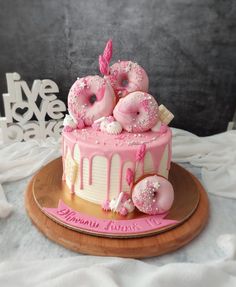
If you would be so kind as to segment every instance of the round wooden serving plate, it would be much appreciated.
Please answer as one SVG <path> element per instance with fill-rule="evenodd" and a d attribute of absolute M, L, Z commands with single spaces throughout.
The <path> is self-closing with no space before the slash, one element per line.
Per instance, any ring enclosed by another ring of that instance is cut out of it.
<path fill-rule="evenodd" d="M 87 254 L 136 258 L 142 258 L 156 256 L 175 250 L 186 244 L 199 234 L 207 222 L 209 210 L 208 199 L 205 190 L 197 179 L 190 173 L 183 168 L 172 162 L 169 179 L 175 189 L 176 195 L 175 202 L 167 217 L 178 220 L 179 224 L 156 231 L 155 234 L 147 234 L 150 236 L 137 238 L 109 238 L 101 236 L 96 236 L 87 234 L 81 231 L 76 231 L 60 224 L 46 215 L 43 211 L 43 207 L 49 205 L 49 207 L 56 207 L 58 202 L 57 190 L 61 193 L 60 196 L 67 204 L 71 204 L 73 208 L 78 206 L 83 209 L 83 202 L 69 199 L 67 197 L 68 191 L 63 188 L 57 186 L 59 181 L 61 182 L 60 159 L 57 159 L 46 166 L 33 177 L 28 186 L 25 196 L 25 204 L 28 214 L 32 221 L 41 232 L 50 239 L 74 251 Z M 97 209 L 93 207 L 90 210 L 97 213 L 95 215 L 102 218 L 107 215 L 100 213 L 101 208 Z M 134 213 L 133 217 L 142 216 Z M 59 164 L 59 170 L 55 171 Z M 48 176 L 41 176 L 46 173 Z"/>

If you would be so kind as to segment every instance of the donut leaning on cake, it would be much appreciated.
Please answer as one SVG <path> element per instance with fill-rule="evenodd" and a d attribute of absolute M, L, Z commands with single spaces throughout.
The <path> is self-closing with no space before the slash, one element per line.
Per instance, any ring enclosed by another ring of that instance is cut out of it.
<path fill-rule="evenodd" d="M 148 214 L 152 215 L 159 214 L 163 213 L 167 211 L 171 208 L 174 198 L 174 192 L 173 188 L 171 184 L 168 180 L 160 176 L 154 175 L 152 176 L 147 176 L 144 180 L 140 180 L 135 186 L 133 190 L 132 197 L 134 205 L 142 212 Z"/>
<path fill-rule="evenodd" d="M 169 210 L 173 204 L 174 196 L 173 187 L 167 178 L 171 159 L 171 131 L 167 126 L 173 118 L 173 114 L 169 112 L 167 108 L 162 105 L 159 107 L 154 97 L 148 93 L 148 77 L 144 69 L 136 63 L 129 61 L 120 61 L 110 66 L 112 55 L 112 41 L 109 40 L 102 55 L 99 56 L 99 68 L 104 77 L 103 78 L 97 75 L 78 78 L 70 89 L 68 97 L 68 114 L 64 121 L 63 139 L 65 143 L 63 147 L 63 177 L 68 185 L 78 196 L 95 203 L 102 202 L 102 208 L 107 211 L 116 212 L 124 216 L 133 211 L 135 206 L 139 211 L 148 214 L 160 214 Z M 102 157 L 106 158 L 107 165 L 104 171 L 101 167 L 104 161 Z M 125 183 L 125 174 L 129 171 L 128 181 Z M 72 180 L 69 175 L 76 173 Z M 75 153 L 76 147 L 79 151 Z M 116 176 L 111 177 L 114 172 Z M 95 158 L 98 163 L 95 164 Z M 95 139 L 95 143 L 91 142 Z"/>

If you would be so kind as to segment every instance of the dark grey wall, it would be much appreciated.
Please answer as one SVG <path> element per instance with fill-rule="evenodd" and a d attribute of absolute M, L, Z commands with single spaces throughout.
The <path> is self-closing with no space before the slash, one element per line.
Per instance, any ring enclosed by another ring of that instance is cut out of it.
<path fill-rule="evenodd" d="M 65 102 L 68 91 L 77 76 L 98 73 L 98 63 L 97 58 L 103 49 L 106 41 L 111 37 L 114 42 L 114 52 L 113 61 L 120 59 L 128 59 L 136 61 L 144 67 L 149 74 L 150 82 L 150 90 L 160 102 L 166 105 L 175 115 L 174 126 L 186 129 L 201 135 L 211 134 L 225 130 L 227 122 L 231 119 L 236 106 L 236 16 L 236 2 L 232 0 L 155 0 L 127 0 L 123 1 L 113 0 L 94 1 L 90 0 L 53 0 L 49 1 L 15 0 L 0 0 L 0 93 L 6 92 L 5 73 L 16 71 L 20 73 L 22 77 L 30 83 L 36 78 L 51 78 L 57 82 L 61 91 L 60 96 Z"/>

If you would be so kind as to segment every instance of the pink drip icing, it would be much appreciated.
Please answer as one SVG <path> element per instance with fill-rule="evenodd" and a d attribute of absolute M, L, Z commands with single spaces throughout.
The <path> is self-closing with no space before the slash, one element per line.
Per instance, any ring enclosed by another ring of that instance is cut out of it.
<path fill-rule="evenodd" d="M 91 156 L 89 159 L 89 185 L 92 185 L 92 162 L 93 158 Z"/>
<path fill-rule="evenodd" d="M 154 159 L 152 156 L 154 169 L 157 173 L 160 167 L 161 161 L 161 159 L 164 153 L 166 146 L 167 145 L 160 147 L 159 153 L 156 155 L 158 160 L 154 160 Z"/>
<path fill-rule="evenodd" d="M 134 136 L 134 134 L 123 132 L 120 137 L 105 134 L 99 131 L 96 131 L 92 128 L 86 128 L 85 133 L 86 136 L 83 136 L 83 130 L 75 131 L 68 133 L 63 132 L 63 136 L 65 141 L 66 147 L 64 150 L 64 155 L 67 154 L 67 146 L 70 150 L 72 155 L 76 143 L 79 143 L 80 155 L 80 189 L 83 189 L 83 159 L 86 158 L 89 160 L 89 183 L 92 184 L 92 158 L 97 155 L 106 157 L 107 161 L 107 199 L 109 201 L 111 173 L 111 161 L 114 154 L 119 154 L 121 160 L 119 174 L 120 178 L 119 189 L 121 193 L 123 184 L 122 182 L 123 168 L 125 163 L 129 161 L 133 163 L 133 171 L 135 168 L 137 150 L 142 144 L 145 138 L 147 151 L 151 153 L 153 164 L 153 171 L 158 173 L 160 162 L 167 144 L 168 144 L 169 153 L 168 158 L 168 167 L 169 169 L 171 158 L 171 132 L 169 128 L 164 135 L 158 136 L 158 133 L 152 132 L 147 132 L 142 134 L 141 137 Z M 133 140 L 141 143 L 139 144 L 128 144 Z M 144 163 L 142 158 L 142 173 L 144 173 Z M 95 140 L 99 140 L 99 143 L 95 145 Z M 152 137 L 156 137 L 155 141 Z"/>

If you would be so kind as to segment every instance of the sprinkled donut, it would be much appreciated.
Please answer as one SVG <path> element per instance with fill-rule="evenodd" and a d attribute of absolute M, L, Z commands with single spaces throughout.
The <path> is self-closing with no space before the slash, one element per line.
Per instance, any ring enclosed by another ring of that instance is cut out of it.
<path fill-rule="evenodd" d="M 163 177 L 155 175 L 153 176 L 148 176 L 137 183 L 134 187 L 132 195 L 132 199 L 135 206 L 142 212 L 151 215 L 160 214 L 165 212 L 169 210 L 173 204 L 174 198 L 174 192 L 173 188 L 171 184 L 168 180 Z"/>
<path fill-rule="evenodd" d="M 104 76 L 111 84 L 113 88 L 117 98 L 124 97 L 128 94 L 135 91 L 140 91 L 147 92 L 148 90 L 149 82 L 148 77 L 144 69 L 136 63 L 129 61 L 119 61 L 109 67 L 110 62 L 112 57 L 113 46 L 111 38 L 107 43 L 103 52 L 103 54 L 99 56 L 99 67 L 100 71 Z"/>
<path fill-rule="evenodd" d="M 115 95 L 113 90 L 109 82 L 99 76 L 95 75 L 96 76 L 87 76 L 83 78 L 78 79 L 72 86 L 69 92 L 68 99 L 68 109 L 72 117 L 77 121 L 83 121 L 86 126 L 91 126 L 94 121 L 102 117 L 111 115 L 115 104 Z"/>
<path fill-rule="evenodd" d="M 119 61 L 111 66 L 109 70 L 109 75 L 105 76 L 105 78 L 109 79 L 110 82 L 113 88 L 115 93 L 118 98 L 124 97 L 128 94 L 135 91 L 139 91 L 148 92 L 148 90 L 149 82 L 148 77 L 144 69 L 136 63 L 129 61 Z"/>
<path fill-rule="evenodd" d="M 124 98 L 120 99 L 113 112 L 114 118 L 122 125 L 123 129 L 129 132 L 144 132 L 149 130 L 154 127 L 157 123 L 159 119 L 158 114 L 158 105 L 154 97 L 147 93 L 142 92 L 138 91 L 139 92 L 134 92 L 129 94 Z"/>

